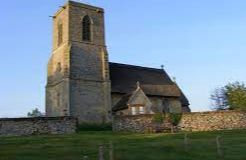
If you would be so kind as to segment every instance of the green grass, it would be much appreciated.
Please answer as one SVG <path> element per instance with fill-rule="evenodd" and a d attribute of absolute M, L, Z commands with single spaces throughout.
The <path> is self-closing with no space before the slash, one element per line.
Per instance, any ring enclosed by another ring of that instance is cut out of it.
<path fill-rule="evenodd" d="M 217 155 L 215 137 L 218 135 L 222 136 L 222 145 L 225 156 L 224 159 L 229 160 L 242 160 L 246 159 L 246 130 L 237 130 L 233 131 L 226 131 L 208 132 L 192 133 L 188 134 L 190 144 L 188 153 L 184 151 L 183 141 L 184 133 L 172 134 L 141 134 L 119 133 L 113 133 L 109 131 L 86 131 L 71 135 L 46 135 L 38 136 L 16 137 L 0 137 L 0 160 L 79 160 L 83 160 L 83 154 L 87 154 L 89 156 L 89 160 L 97 160 L 97 152 L 99 144 L 106 144 L 111 140 L 114 144 L 115 160 L 195 160 L 215 160 L 220 158 Z M 106 156 L 108 156 L 108 151 L 106 148 Z"/>

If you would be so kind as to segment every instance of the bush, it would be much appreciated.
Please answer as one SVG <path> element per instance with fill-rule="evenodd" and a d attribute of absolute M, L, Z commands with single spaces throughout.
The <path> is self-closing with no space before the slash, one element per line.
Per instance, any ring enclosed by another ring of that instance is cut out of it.
<path fill-rule="evenodd" d="M 36 108 L 34 109 L 30 112 L 27 113 L 27 116 L 30 117 L 43 117 L 46 115 L 37 109 L 39 108 Z"/>
<path fill-rule="evenodd" d="M 170 113 L 170 120 L 173 125 L 176 126 L 178 125 L 182 117 L 182 114 L 180 113 Z"/>
<path fill-rule="evenodd" d="M 78 127 L 78 131 L 112 131 L 112 124 L 110 123 L 100 123 L 102 124 L 94 123 L 81 123 L 83 124 L 79 124 Z"/>
<path fill-rule="evenodd" d="M 155 115 L 154 113 L 153 120 L 151 120 L 155 123 L 163 123 L 164 121 L 164 117 L 162 113 L 156 113 Z"/>

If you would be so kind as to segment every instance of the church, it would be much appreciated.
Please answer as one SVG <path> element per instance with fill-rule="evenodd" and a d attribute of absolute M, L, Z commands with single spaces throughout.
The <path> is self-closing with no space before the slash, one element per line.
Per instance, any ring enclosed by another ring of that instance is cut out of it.
<path fill-rule="evenodd" d="M 190 112 L 189 101 L 176 83 L 168 75 L 163 68 L 159 69 L 132 65 L 109 62 L 105 39 L 104 16 L 104 10 L 101 8 L 73 1 L 69 1 L 57 11 L 53 17 L 53 41 L 52 54 L 48 63 L 48 70 L 46 90 L 46 116 L 72 116 L 77 117 L 80 123 L 85 122 L 89 122 L 98 123 L 111 121 L 112 117 L 116 115 L 132 115 L 162 113 L 170 113 Z"/>

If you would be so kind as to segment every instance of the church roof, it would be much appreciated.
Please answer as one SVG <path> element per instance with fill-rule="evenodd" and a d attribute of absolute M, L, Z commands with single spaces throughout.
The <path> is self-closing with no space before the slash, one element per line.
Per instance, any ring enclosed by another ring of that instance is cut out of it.
<path fill-rule="evenodd" d="M 120 102 L 118 102 L 113 106 L 112 111 L 115 112 L 120 111 L 118 110 L 123 110 L 128 108 L 127 102 L 129 101 L 129 98 L 133 95 L 129 93 L 127 94 L 126 94 L 118 101 Z"/>
<path fill-rule="evenodd" d="M 114 63 L 110 62 L 109 65 L 110 72 L 111 88 L 112 93 L 119 93 L 126 94 L 130 93 L 135 90 L 136 86 L 136 82 L 139 82 L 141 85 L 141 87 L 146 94 L 146 95 L 172 97 L 180 97 L 182 104 L 188 106 L 189 104 L 188 100 L 179 88 L 171 79 L 165 71 L 165 70 L 161 69 L 151 68 L 139 66 L 137 66 L 125 64 Z"/>
<path fill-rule="evenodd" d="M 137 86 L 137 88 L 131 93 L 125 94 L 119 101 L 114 107 L 113 105 L 112 111 L 114 112 L 118 112 L 116 111 L 127 109 L 129 105 L 140 104 L 145 105 L 145 107 L 147 103 L 151 104 L 151 103 L 148 98 L 140 87 L 141 86 Z M 140 100 L 139 98 L 138 100 L 137 97 L 140 98 L 137 96 L 141 96 Z"/>
<path fill-rule="evenodd" d="M 149 84 L 168 85 L 166 84 L 170 85 L 174 84 L 170 78 L 167 74 L 163 69 L 150 68 L 138 66 L 131 65 L 125 64 L 114 63 L 110 62 L 109 64 L 110 72 L 110 76 L 112 81 L 112 85 L 116 86 L 116 85 L 120 84 L 120 86 L 125 85 L 127 85 L 128 86 L 133 84 L 135 88 L 136 84 L 136 80 L 140 82 L 140 84 Z"/>

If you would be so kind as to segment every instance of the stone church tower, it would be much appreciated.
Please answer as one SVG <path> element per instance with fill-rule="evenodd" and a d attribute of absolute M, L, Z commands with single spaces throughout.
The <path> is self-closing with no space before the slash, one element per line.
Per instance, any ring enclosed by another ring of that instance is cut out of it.
<path fill-rule="evenodd" d="M 109 118 L 111 107 L 111 96 L 108 63 L 108 56 L 105 43 L 104 18 L 104 9 L 87 5 L 71 1 L 70 1 L 53 16 L 53 45 L 52 54 L 48 64 L 48 76 L 46 90 L 46 112 L 47 116 L 62 116 L 66 115 L 78 117 L 80 122 L 97 122 L 97 123 L 109 120 Z"/>

